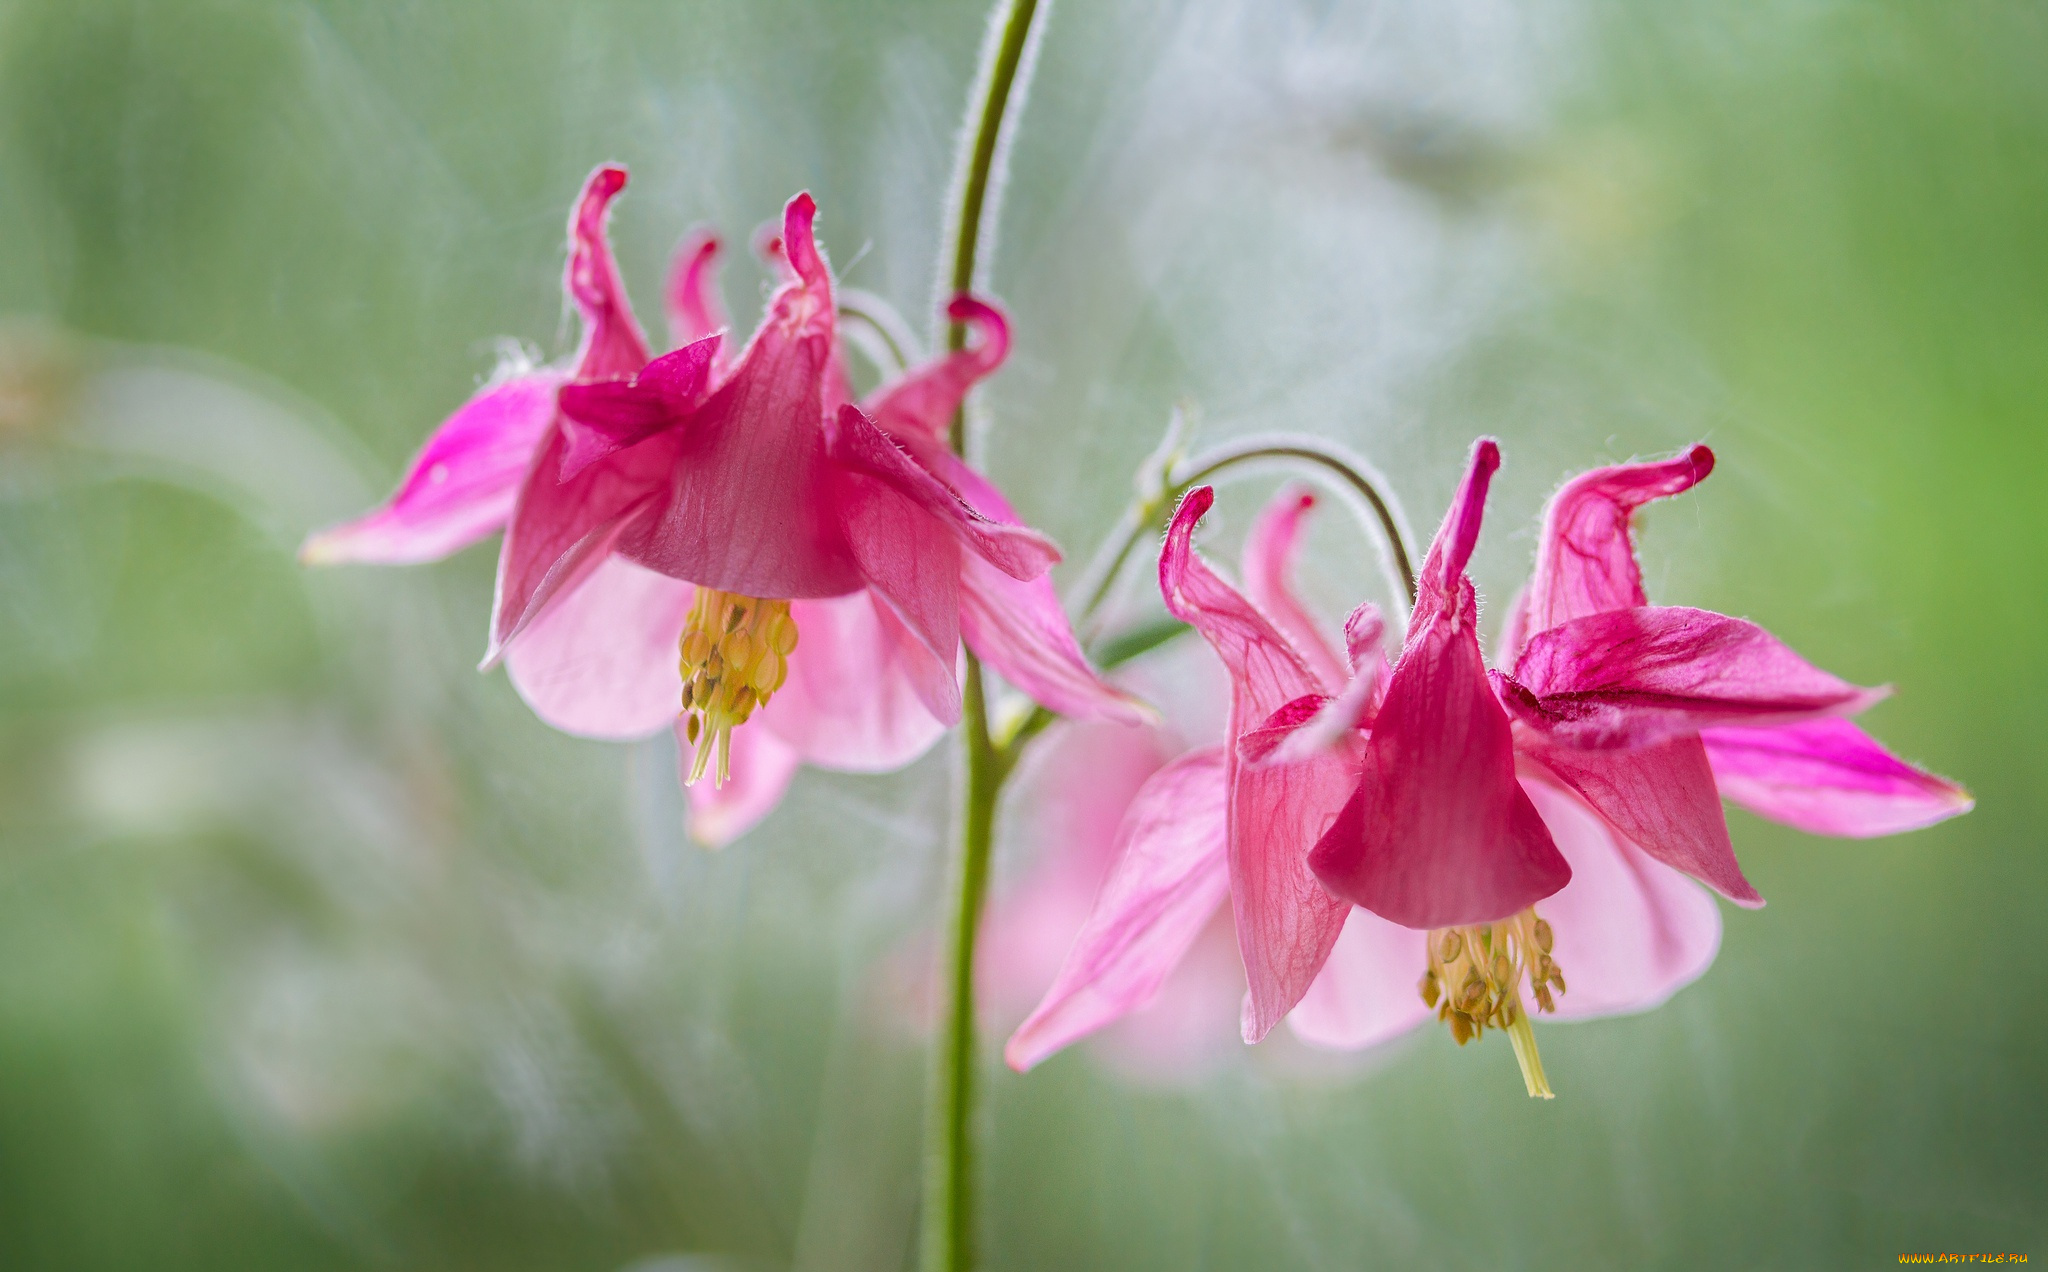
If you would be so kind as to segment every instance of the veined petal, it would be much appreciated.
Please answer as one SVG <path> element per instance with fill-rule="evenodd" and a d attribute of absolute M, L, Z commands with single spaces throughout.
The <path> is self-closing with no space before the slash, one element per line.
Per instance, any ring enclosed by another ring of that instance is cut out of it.
<path fill-rule="evenodd" d="M 1536 736 L 1519 737 L 1525 757 L 1540 763 L 1542 775 L 1572 789 L 1636 846 L 1664 864 L 1700 880 L 1738 904 L 1753 908 L 1764 903 L 1737 863 L 1705 749 L 1697 736 L 1681 736 L 1639 748 L 1620 750 L 1592 750 L 1549 743 Z"/>
<path fill-rule="evenodd" d="M 921 687 L 932 655 L 877 598 L 863 590 L 843 597 L 791 602 L 791 615 L 799 633 L 799 643 L 788 659 L 786 682 L 748 724 L 772 732 L 809 764 L 842 771 L 877 772 L 896 770 L 924 753 L 948 727 L 924 704 L 930 691 Z"/>
<path fill-rule="evenodd" d="M 648 344 L 633 313 L 608 243 L 606 227 L 611 202 L 627 183 L 625 169 L 607 164 L 596 169 L 587 180 L 569 223 L 570 247 L 563 285 L 584 319 L 584 330 L 576 362 L 576 377 L 584 379 L 629 375 L 648 363 Z"/>
<path fill-rule="evenodd" d="M 1427 933 L 1386 921 L 1363 909 L 1353 909 L 1324 967 L 1288 1018 L 1289 1027 L 1305 1042 L 1328 1049 L 1359 1050 L 1388 1041 L 1428 1019 L 1431 1012 L 1418 993 L 1418 981 L 1428 964 Z"/>
<path fill-rule="evenodd" d="M 1590 615 L 1531 635 L 1501 696 L 1516 717 L 1554 740 L 1582 747 L 1613 748 L 1645 745 L 1712 725 L 1788 723 L 1861 711 L 1889 691 L 1859 688 L 1812 666 L 1756 624 L 1707 611 L 1681 607 L 1641 606 Z"/>
<path fill-rule="evenodd" d="M 1525 630 L 1531 634 L 1592 614 L 1647 605 L 1630 532 L 1630 517 L 1641 505 L 1686 491 L 1712 473 L 1714 458 L 1711 449 L 1699 444 L 1680 457 L 1662 462 L 1628 464 L 1590 471 L 1571 480 L 1552 498 L 1545 512 L 1535 571 L 1527 593 Z M 1512 664 L 1520 646 L 1507 650 L 1502 665 Z"/>
<path fill-rule="evenodd" d="M 1326 692 L 1334 692 L 1349 679 L 1345 665 L 1293 591 L 1292 578 L 1306 516 L 1316 503 L 1316 495 L 1306 487 L 1292 482 L 1276 493 L 1259 512 L 1247 533 L 1243 558 L 1244 593 L 1280 630 L 1323 682 Z"/>
<path fill-rule="evenodd" d="M 912 369 L 875 393 L 862 404 L 865 413 L 886 433 L 901 440 L 916 438 L 943 446 L 953 417 L 975 383 L 996 371 L 1007 356 L 1011 340 L 1007 317 L 993 303 L 965 294 L 954 297 L 946 312 L 951 320 L 971 325 L 980 335 L 977 343 Z"/>
<path fill-rule="evenodd" d="M 815 208 L 808 194 L 799 194 L 785 209 L 783 240 L 794 278 L 772 296 L 766 320 L 708 400 L 674 431 L 681 439 L 654 510 L 621 550 L 650 568 L 712 588 L 759 597 L 805 599 L 847 594 L 862 584 L 839 523 L 825 450 L 826 375 L 835 346 L 831 279 L 811 234 Z"/>
<path fill-rule="evenodd" d="M 558 395 L 566 444 L 559 475 L 564 482 L 605 456 L 635 444 L 684 420 L 706 395 L 722 340 L 722 335 L 715 333 L 654 360 L 629 377 L 566 384 Z"/>
<path fill-rule="evenodd" d="M 1227 795 L 1226 756 L 1219 747 L 1185 754 L 1149 779 L 1130 805 L 1119 833 L 1115 858 L 1094 905 L 1051 989 L 1005 1047 L 1005 1059 L 1013 1069 L 1023 1072 L 1083 1036 L 1150 1002 L 1222 902 L 1230 886 L 1225 839 Z"/>
<path fill-rule="evenodd" d="M 1722 923 L 1712 897 L 1679 874 L 1640 852 L 1567 791 L 1544 780 L 1527 779 L 1524 785 L 1572 868 L 1572 881 L 1536 907 L 1554 933 L 1553 957 L 1567 980 L 1568 990 L 1557 999 L 1556 1019 L 1572 1019 L 1649 1010 L 1704 973 L 1717 953 Z"/>
<path fill-rule="evenodd" d="M 543 721 L 564 732 L 586 737 L 624 739 L 648 736 L 671 724 L 680 711 L 679 639 L 694 595 L 691 585 L 647 570 L 617 557 L 607 557 L 518 636 L 506 650 L 505 660 L 514 688 Z"/>
<path fill-rule="evenodd" d="M 1192 549 L 1192 530 L 1214 501 L 1210 487 L 1198 487 L 1186 494 L 1169 528 L 1159 564 L 1161 591 L 1170 612 L 1197 628 L 1231 674 L 1233 688 L 1224 764 L 1230 792 L 1228 848 L 1233 915 L 1249 984 L 1242 1030 L 1247 1041 L 1258 1041 L 1293 1008 L 1321 968 L 1342 927 L 1347 907 L 1324 890 L 1306 868 L 1305 850 L 1320 835 L 1349 786 L 1355 748 L 1338 748 L 1306 764 L 1251 769 L 1238 758 L 1234 741 L 1285 703 L 1323 688 L 1305 661 L 1248 601 L 1214 574 Z"/>
<path fill-rule="evenodd" d="M 958 659 L 961 607 L 962 548 L 937 520 L 890 485 L 859 473 L 840 474 L 838 502 L 847 538 L 868 588 L 914 635 L 930 657 L 920 687 L 943 694 L 939 700 L 926 699 L 934 714 L 950 723 L 959 719 L 959 692 L 955 671 Z"/>
<path fill-rule="evenodd" d="M 689 809 L 688 829 L 692 838 L 709 847 L 723 847 L 753 828 L 779 803 L 801 762 L 795 750 L 752 721 L 732 730 L 729 740 L 730 774 L 722 784 L 710 781 L 688 784 L 695 749 L 684 733 L 680 717 L 675 724 L 680 776 L 685 786 Z"/>
<path fill-rule="evenodd" d="M 842 405 L 829 435 L 829 450 L 836 464 L 889 486 L 908 502 L 915 505 L 968 548 L 1013 578 L 1026 581 L 1041 576 L 1061 559 L 1058 550 L 1044 535 L 1018 523 L 997 521 L 974 508 L 904 451 L 853 405 Z"/>
<path fill-rule="evenodd" d="M 1706 753 L 1721 794 L 1763 816 L 1815 834 L 1857 838 L 1888 835 L 1924 827 L 1971 810 L 1975 801 L 1961 786 L 1898 759 L 1854 724 L 1842 719 L 1823 719 L 1777 728 L 1718 727 L 1701 731 Z"/>
<path fill-rule="evenodd" d="M 1477 541 L 1489 480 L 1500 464 L 1497 446 L 1483 438 L 1418 577 L 1419 597 L 1403 650 L 1374 721 L 1357 785 L 1340 813 L 1309 855 L 1309 866 L 1330 892 L 1403 926 L 1424 929 L 1488 922 L 1507 917 L 1565 886 L 1571 872 L 1515 777 L 1510 723 L 1490 687 L 1476 635 L 1477 600 L 1463 570 Z"/>
<path fill-rule="evenodd" d="M 692 229 L 679 244 L 672 257 L 664 298 L 671 343 L 679 348 L 725 329 L 730 324 L 717 285 L 717 266 L 722 247 L 721 238 L 712 228 L 700 226 Z"/>
<path fill-rule="evenodd" d="M 541 371 L 515 377 L 481 390 L 445 421 L 426 442 L 390 501 L 368 514 L 309 536 L 299 551 L 305 564 L 356 563 L 407 564 L 438 560 L 506 526 L 519 486 L 555 413 L 555 399 L 562 373 Z"/>
<path fill-rule="evenodd" d="M 1145 716 L 1132 697 L 1103 680 L 1083 655 L 1049 576 L 1020 582 L 972 554 L 963 555 L 960 596 L 961 636 L 977 657 L 1036 702 L 1061 715 L 1077 720 L 1102 719 L 1136 725 Z"/>

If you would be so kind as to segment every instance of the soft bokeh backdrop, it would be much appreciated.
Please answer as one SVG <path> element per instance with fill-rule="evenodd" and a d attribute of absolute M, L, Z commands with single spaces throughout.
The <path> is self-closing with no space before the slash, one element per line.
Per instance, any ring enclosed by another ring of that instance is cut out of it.
<path fill-rule="evenodd" d="M 0 1263 L 11 1269 L 898 1269 L 912 1241 L 923 1058 L 880 969 L 908 958 L 943 873 L 949 754 L 883 780 L 807 773 L 762 830 L 717 856 L 687 841 L 670 746 L 578 743 L 535 722 L 499 674 L 476 675 L 492 578 L 488 548 L 416 571 L 301 571 L 297 538 L 385 493 L 425 431 L 490 369 L 498 337 L 561 351 L 561 222 L 581 176 L 606 158 L 633 169 L 614 227 L 630 289 L 651 314 L 669 244 L 703 219 L 740 241 L 800 186 L 817 192 L 826 244 L 850 281 L 928 315 L 953 138 L 983 20 L 978 3 L 0 0 Z M 1894 841 L 1830 843 L 1734 814 L 1737 845 L 1769 908 L 1733 911 L 1712 973 L 1650 1016 L 1539 1030 L 1558 1101 L 1527 1101 L 1504 1044 L 1459 1048 L 1433 1030 L 1359 1061 L 1232 1046 L 1194 1077 L 1140 1083 L 1080 1048 L 1027 1077 L 992 1075 L 988 1261 L 993 1268 L 1858 1267 L 1917 1250 L 2048 1252 L 2048 1057 L 2043 628 L 2048 499 L 2048 13 L 2032 2 L 1627 4 L 1590 0 L 1077 0 L 1057 5 L 1017 148 L 990 281 L 1015 312 L 1018 353 L 985 397 L 984 458 L 1025 510 L 1084 560 L 1177 403 L 1201 440 L 1272 426 L 1337 437 L 1373 456 L 1426 531 L 1479 431 L 1507 451 L 1476 573 L 1497 607 L 1528 566 L 1536 509 L 1569 471 L 1706 438 L 1722 460 L 1707 486 L 1646 518 L 1652 594 L 1759 618 L 1824 667 L 1899 690 L 1869 721 L 1897 749 L 1974 787 L 1973 816 Z M 1356 530 L 1334 517 L 1318 530 L 1311 589 L 1332 616 L 1381 586 Z M 1229 559 L 1257 486 L 1227 497 L 1210 547 Z M 735 260 L 725 293 L 750 316 L 764 274 Z M 1035 845 L 1015 836 L 998 865 L 1014 878 Z"/>

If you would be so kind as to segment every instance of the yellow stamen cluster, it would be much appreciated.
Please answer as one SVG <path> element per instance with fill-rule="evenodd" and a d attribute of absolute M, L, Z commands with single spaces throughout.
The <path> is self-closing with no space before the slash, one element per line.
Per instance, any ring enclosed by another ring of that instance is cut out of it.
<path fill-rule="evenodd" d="M 1530 1095 L 1551 1098 L 1520 993 L 1525 978 L 1539 1011 L 1555 1011 L 1555 996 L 1565 993 L 1565 979 L 1551 956 L 1554 938 L 1550 925 L 1528 909 L 1496 923 L 1433 930 L 1429 933 L 1428 966 L 1418 986 L 1423 999 L 1447 1023 L 1460 1046 L 1478 1036 L 1489 1026 L 1508 1031 Z"/>
<path fill-rule="evenodd" d="M 786 600 L 765 600 L 700 587 L 679 643 L 684 733 L 695 750 L 688 781 L 691 785 L 702 777 L 716 752 L 715 782 L 721 784 L 729 776 L 730 729 L 742 724 L 781 687 L 787 677 L 787 658 L 797 645 L 798 633 Z"/>

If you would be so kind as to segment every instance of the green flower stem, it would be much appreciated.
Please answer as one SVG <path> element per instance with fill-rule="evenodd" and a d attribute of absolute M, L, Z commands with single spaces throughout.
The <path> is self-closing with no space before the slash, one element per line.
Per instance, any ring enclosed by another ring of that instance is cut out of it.
<path fill-rule="evenodd" d="M 925 1272 L 968 1272 L 976 1263 L 975 1091 L 978 1065 L 973 977 L 978 932 L 987 885 L 998 796 L 1009 767 L 991 739 L 981 664 L 970 650 L 965 657 L 963 717 L 965 783 L 959 856 L 951 879 L 953 907 L 946 954 L 944 1015 L 937 1034 L 931 1074 L 920 1235 L 920 1268 Z M 1000 146 L 1006 108 L 1026 61 L 1038 0 L 1000 0 L 978 85 L 981 106 L 956 208 L 951 293 L 967 292 L 974 283 L 984 212 Z M 965 450 L 965 411 L 952 420 L 949 441 L 956 454 Z M 957 321 L 949 326 L 946 346 L 953 351 L 965 348 L 967 329 Z"/>

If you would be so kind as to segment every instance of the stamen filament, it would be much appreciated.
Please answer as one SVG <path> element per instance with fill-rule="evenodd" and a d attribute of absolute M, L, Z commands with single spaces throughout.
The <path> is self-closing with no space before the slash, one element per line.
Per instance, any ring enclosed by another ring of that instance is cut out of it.
<path fill-rule="evenodd" d="M 681 710 L 685 718 L 684 737 L 695 749 L 686 783 L 694 785 L 709 770 L 721 786 L 730 775 L 730 732 L 770 699 L 787 678 L 787 660 L 797 643 L 797 630 L 787 600 L 761 599 L 700 587 L 678 645 L 682 681 Z"/>
<path fill-rule="evenodd" d="M 1497 922 L 1431 931 L 1428 935 L 1428 963 L 1417 989 L 1423 999 L 1450 1028 L 1454 1038 L 1461 1046 L 1493 1027 L 1507 1031 L 1531 1098 L 1552 1098 L 1521 993 L 1525 979 L 1539 1011 L 1555 1011 L 1555 996 L 1564 993 L 1564 977 L 1553 959 L 1554 935 L 1550 925 L 1529 909 Z"/>

